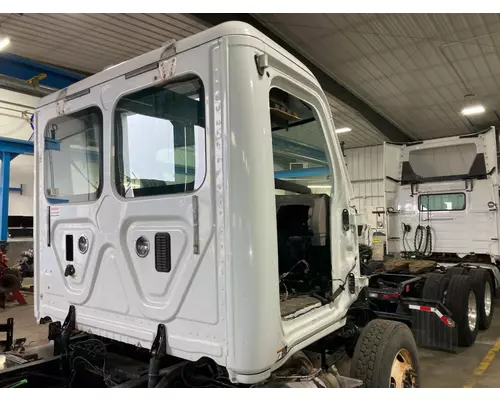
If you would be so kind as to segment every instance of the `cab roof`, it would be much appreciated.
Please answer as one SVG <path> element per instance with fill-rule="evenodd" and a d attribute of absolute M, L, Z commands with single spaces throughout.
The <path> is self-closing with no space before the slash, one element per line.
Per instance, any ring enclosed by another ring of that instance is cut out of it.
<path fill-rule="evenodd" d="M 295 57 L 269 38 L 247 23 L 234 21 L 221 24 L 175 42 L 175 54 L 181 53 L 193 48 L 215 40 L 219 38 L 233 35 L 248 36 L 256 38 L 282 55 L 295 64 L 314 80 L 316 80 L 308 68 Z M 164 55 L 172 45 L 170 42 L 161 47 L 144 54 L 118 64 L 104 70 L 88 77 L 64 89 L 60 90 L 42 98 L 39 103 L 38 108 L 65 98 L 65 97 L 121 76 L 129 72 L 169 57 L 174 54 Z"/>

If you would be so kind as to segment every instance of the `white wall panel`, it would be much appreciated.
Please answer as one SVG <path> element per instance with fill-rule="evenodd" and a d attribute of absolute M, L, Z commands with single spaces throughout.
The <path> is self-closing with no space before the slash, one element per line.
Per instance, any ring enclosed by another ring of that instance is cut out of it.
<path fill-rule="evenodd" d="M 359 212 L 365 212 L 366 207 L 383 207 L 383 146 L 379 145 L 377 146 L 372 146 L 345 150 L 347 167 L 352 184 L 355 196 L 355 203 Z"/>

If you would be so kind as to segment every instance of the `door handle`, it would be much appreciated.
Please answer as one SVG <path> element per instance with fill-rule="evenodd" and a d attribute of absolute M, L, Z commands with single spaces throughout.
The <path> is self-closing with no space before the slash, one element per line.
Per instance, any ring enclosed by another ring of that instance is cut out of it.
<path fill-rule="evenodd" d="M 342 222 L 343 230 L 345 231 L 349 231 L 350 228 L 349 213 L 347 209 L 343 209 L 342 214 Z"/>

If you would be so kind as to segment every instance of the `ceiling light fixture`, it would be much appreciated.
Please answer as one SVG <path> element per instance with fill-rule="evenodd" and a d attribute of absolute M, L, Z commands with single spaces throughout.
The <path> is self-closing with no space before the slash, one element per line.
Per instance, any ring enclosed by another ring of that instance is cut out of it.
<path fill-rule="evenodd" d="M 10 43 L 10 39 L 7 37 L 3 37 L 5 38 L 0 39 L 0 51 L 7 47 Z"/>
<path fill-rule="evenodd" d="M 464 107 L 461 112 L 463 114 L 461 115 L 467 116 L 481 114 L 485 112 L 485 110 L 484 106 L 480 105 L 475 105 L 477 106 Z"/>
<path fill-rule="evenodd" d="M 461 112 L 462 115 L 467 116 L 476 115 L 481 114 L 485 112 L 485 107 L 481 104 L 479 102 L 474 94 L 468 94 L 464 96 L 464 106 Z"/>
<path fill-rule="evenodd" d="M 337 129 L 336 128 L 335 133 L 339 134 L 340 133 L 346 133 L 352 131 L 352 129 L 348 127 L 345 127 L 341 128 Z"/>

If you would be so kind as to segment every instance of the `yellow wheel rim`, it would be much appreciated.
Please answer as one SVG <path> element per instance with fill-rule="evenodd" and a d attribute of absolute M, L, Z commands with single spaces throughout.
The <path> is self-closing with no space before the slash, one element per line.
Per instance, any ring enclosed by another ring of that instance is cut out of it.
<path fill-rule="evenodd" d="M 393 361 L 389 383 L 391 388 L 401 388 L 416 387 L 416 375 L 415 371 L 410 354 L 408 350 L 403 348 L 396 355 Z"/>

